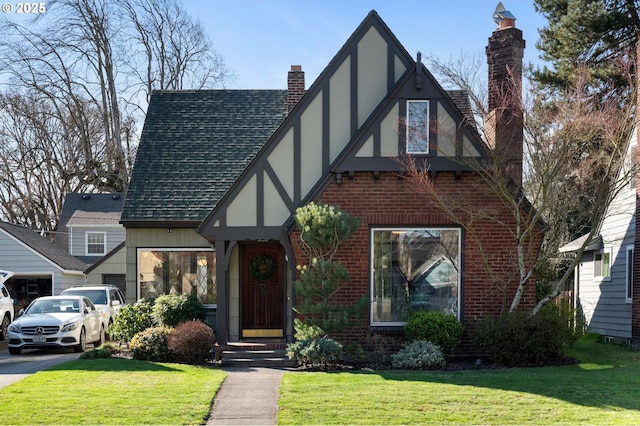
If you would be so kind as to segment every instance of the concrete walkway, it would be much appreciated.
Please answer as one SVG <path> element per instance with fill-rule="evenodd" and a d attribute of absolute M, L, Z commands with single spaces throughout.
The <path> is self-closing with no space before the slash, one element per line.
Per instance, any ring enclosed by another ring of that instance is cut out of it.
<path fill-rule="evenodd" d="M 281 380 L 286 369 L 259 367 L 222 367 L 227 375 L 214 399 L 209 417 L 205 425 L 275 425 L 277 416 L 279 393 Z"/>

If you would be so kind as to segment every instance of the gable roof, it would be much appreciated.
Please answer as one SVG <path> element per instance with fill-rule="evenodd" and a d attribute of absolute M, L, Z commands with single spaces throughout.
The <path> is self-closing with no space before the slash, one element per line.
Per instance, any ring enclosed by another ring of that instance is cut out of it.
<path fill-rule="evenodd" d="M 216 205 L 287 115 L 286 90 L 199 90 L 195 91 L 155 91 L 151 97 L 132 175 L 120 222 L 131 226 L 159 223 L 175 226 L 198 225 Z"/>
<path fill-rule="evenodd" d="M 65 197 L 59 222 L 55 236 L 54 243 L 68 251 L 68 225 L 93 225 L 118 224 L 124 201 L 125 193 L 67 193 Z"/>
<path fill-rule="evenodd" d="M 91 264 L 84 272 L 88 274 L 94 270 L 99 266 L 119 252 L 120 250 L 125 249 L 125 242 L 123 241 L 111 250 L 110 252 L 103 256 L 97 261 Z"/>
<path fill-rule="evenodd" d="M 63 270 L 74 271 L 84 271 L 88 265 L 68 253 L 63 249 L 50 241 L 36 232 L 23 226 L 11 224 L 6 222 L 0 221 L 0 232 L 3 231 L 27 247 L 36 252 Z"/>
<path fill-rule="evenodd" d="M 406 116 L 406 99 L 429 99 L 432 111 L 443 121 L 438 124 L 448 131 L 435 136 L 428 157 L 430 171 L 457 171 L 470 170 L 457 158 L 464 156 L 480 158 L 486 146 L 472 126 L 458 126 L 469 119 L 469 100 L 455 91 L 453 97 L 443 89 L 421 63 L 414 61 L 376 12 L 372 10 L 322 72 L 264 147 L 198 228 L 198 232 L 206 238 L 221 237 L 233 234 L 233 238 L 275 238 L 288 223 L 295 208 L 322 192 L 332 179 L 342 180 L 342 175 L 362 171 L 402 171 L 403 165 L 396 159 L 403 154 L 401 146 L 404 135 L 399 129 L 400 117 Z M 462 112 L 455 100 L 465 105 Z M 260 228 L 259 237 L 255 228 Z"/>

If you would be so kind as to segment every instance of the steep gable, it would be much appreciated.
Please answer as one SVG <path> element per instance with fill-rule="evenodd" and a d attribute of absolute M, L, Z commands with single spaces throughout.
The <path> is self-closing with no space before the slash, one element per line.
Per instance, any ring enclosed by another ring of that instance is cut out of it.
<path fill-rule="evenodd" d="M 402 167 L 397 158 L 402 155 L 404 135 L 402 125 L 407 99 L 430 99 L 430 117 L 436 117 L 437 123 L 431 130 L 429 164 L 432 170 L 462 170 L 461 162 L 446 158 L 466 155 L 480 158 L 484 145 L 472 126 L 466 126 L 467 118 L 421 63 L 413 60 L 375 11 L 371 11 L 320 75 L 260 153 L 199 228 L 201 235 L 220 237 L 227 234 L 236 238 L 272 238 L 280 231 L 296 207 L 318 194 L 330 181 L 358 171 L 399 171 Z M 455 96 L 461 101 L 460 93 Z"/>
<path fill-rule="evenodd" d="M 146 226 L 160 224 L 177 226 L 195 226 L 211 211 L 283 120 L 287 113 L 286 90 L 200 90 L 196 91 L 157 91 L 152 94 L 122 215 L 121 222 L 127 226 Z"/>

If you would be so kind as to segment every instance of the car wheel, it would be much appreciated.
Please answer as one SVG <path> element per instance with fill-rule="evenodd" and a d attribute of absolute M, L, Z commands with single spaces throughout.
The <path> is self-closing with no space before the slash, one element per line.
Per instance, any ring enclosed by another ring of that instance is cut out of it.
<path fill-rule="evenodd" d="M 7 313 L 3 319 L 1 324 L 0 327 L 0 340 L 5 341 L 7 340 L 7 330 L 9 326 L 10 322 L 10 319 Z"/>
<path fill-rule="evenodd" d="M 9 353 L 12 355 L 20 355 L 21 353 L 21 348 L 8 347 Z"/>
<path fill-rule="evenodd" d="M 78 353 L 83 352 L 85 351 L 86 347 L 86 332 L 84 327 L 83 326 L 80 332 L 79 344 L 78 345 L 74 347 L 74 352 Z"/>
<path fill-rule="evenodd" d="M 101 346 L 105 341 L 105 330 L 103 324 L 100 329 L 98 340 L 94 342 L 94 348 L 97 348 Z"/>

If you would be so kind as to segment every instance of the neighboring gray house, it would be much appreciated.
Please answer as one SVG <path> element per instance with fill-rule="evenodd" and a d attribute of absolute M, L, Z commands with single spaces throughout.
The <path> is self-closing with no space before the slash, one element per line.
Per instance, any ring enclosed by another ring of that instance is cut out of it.
<path fill-rule="evenodd" d="M 66 195 L 56 236 L 55 243 L 66 250 L 71 254 L 91 266 L 86 271 L 88 284 L 115 284 L 125 291 L 125 228 L 119 222 L 125 197 L 124 193 L 70 193 Z"/>
<path fill-rule="evenodd" d="M 585 250 L 575 271 L 574 280 L 574 305 L 581 310 L 589 332 L 600 334 L 606 339 L 629 343 L 632 336 L 632 309 L 634 244 L 636 231 L 636 183 L 630 172 L 633 157 L 637 142 L 637 131 L 632 131 L 627 150 L 628 161 L 620 172 L 620 177 L 628 179 L 628 187 L 621 190 L 611 201 L 594 237 Z M 562 247 L 561 252 L 576 252 L 588 236 L 584 236 Z"/>
<path fill-rule="evenodd" d="M 59 223 L 54 242 L 59 246 L 63 248 L 86 263 L 92 264 L 107 254 L 125 240 L 125 229 L 119 222 L 125 197 L 124 193 L 68 193 L 65 198 Z"/>
<path fill-rule="evenodd" d="M 0 221 L 0 269 L 13 271 L 15 274 L 6 284 L 11 295 L 17 302 L 17 309 L 25 306 L 30 301 L 38 297 L 47 295 L 58 294 L 64 289 L 71 286 L 85 284 L 86 280 L 84 271 L 88 265 L 29 228 Z"/>

